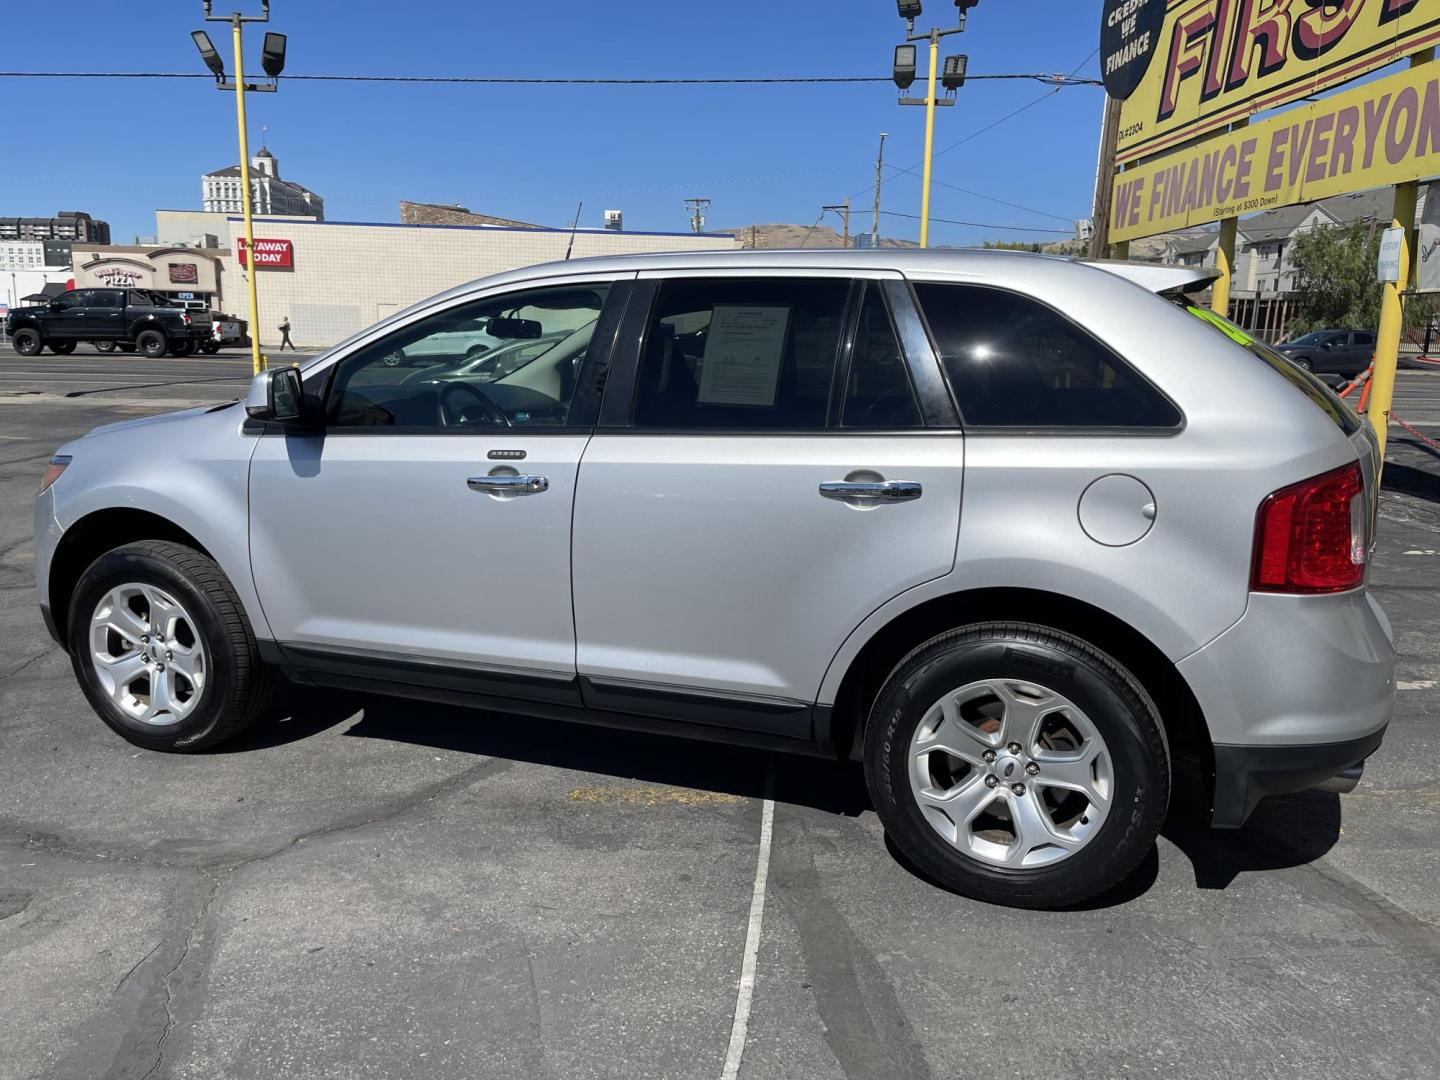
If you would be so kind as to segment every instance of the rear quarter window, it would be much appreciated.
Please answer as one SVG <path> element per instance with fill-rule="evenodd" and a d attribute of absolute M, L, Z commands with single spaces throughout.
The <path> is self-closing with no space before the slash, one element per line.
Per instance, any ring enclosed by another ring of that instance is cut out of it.
<path fill-rule="evenodd" d="M 1293 386 L 1329 417 L 1348 436 L 1360 429 L 1361 422 L 1357 413 L 1326 384 L 1310 372 L 1303 369 L 1226 318 L 1208 309 L 1185 303 L 1185 310 L 1194 317 L 1210 326 L 1266 364 Z"/>
<path fill-rule="evenodd" d="M 912 286 L 966 426 L 1043 429 L 1109 429 L 1174 430 L 1182 424 L 1183 416 L 1172 402 L 1104 344 L 1056 310 L 1026 295 L 987 286 L 917 282 Z"/>

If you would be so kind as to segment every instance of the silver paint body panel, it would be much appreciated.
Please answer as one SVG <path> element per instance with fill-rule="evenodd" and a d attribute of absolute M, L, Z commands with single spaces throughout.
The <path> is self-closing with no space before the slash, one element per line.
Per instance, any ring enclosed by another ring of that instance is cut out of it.
<path fill-rule="evenodd" d="M 823 274 L 965 282 L 1019 291 L 1057 308 L 1115 349 L 1181 408 L 1186 425 L 1174 433 L 925 432 L 891 435 L 705 436 L 632 433 L 335 437 L 256 434 L 239 408 L 178 414 L 104 428 L 63 448 L 75 460 L 37 507 L 37 574 L 44 603 L 50 558 L 65 528 L 110 506 L 147 509 L 195 535 L 231 578 L 259 636 L 562 675 L 577 674 L 725 695 L 832 705 L 849 663 L 888 621 L 930 599 L 985 587 L 1039 588 L 1094 605 L 1127 622 L 1176 664 L 1198 698 L 1216 743 L 1336 742 L 1383 725 L 1394 690 L 1389 626 L 1365 592 L 1327 597 L 1252 596 L 1248 587 L 1255 509 L 1270 491 L 1359 459 L 1373 488 L 1374 456 L 1363 432 L 1351 438 L 1266 365 L 1150 291 L 1179 284 L 1185 272 L 1111 268 L 1010 253 L 878 251 L 708 253 L 581 260 L 511 272 L 460 287 L 392 316 L 307 364 L 307 380 L 378 337 L 459 302 L 541 282 L 686 274 Z M 1081 529 L 1076 506 L 1087 485 L 1112 472 L 1135 476 L 1154 493 L 1159 514 L 1144 538 L 1120 548 L 1098 544 Z M 486 472 L 488 448 L 523 446 L 530 452 L 522 471 L 547 476 L 549 492 L 506 500 L 467 489 L 466 478 Z M 861 509 L 819 496 L 818 485 L 859 469 L 924 485 L 920 500 Z"/>

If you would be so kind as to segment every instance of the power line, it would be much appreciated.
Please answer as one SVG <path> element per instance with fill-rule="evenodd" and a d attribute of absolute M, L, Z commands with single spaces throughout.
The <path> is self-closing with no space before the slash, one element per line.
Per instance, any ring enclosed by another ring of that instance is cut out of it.
<path fill-rule="evenodd" d="M 1071 217 L 1056 214 L 970 190 L 932 177 L 933 184 L 955 190 L 973 197 L 1041 216 L 1067 222 L 1073 221 Z M 898 172 L 902 172 L 914 176 L 919 176 L 911 169 L 903 169 L 897 166 L 887 166 Z"/>
<path fill-rule="evenodd" d="M 930 221 L 963 226 L 1004 231 L 1018 231 L 1069 235 L 1073 234 L 1073 229 L 1057 229 L 1006 225 L 949 219 L 931 216 Z M 882 215 L 918 220 L 921 215 L 893 211 L 881 210 Z"/>
<path fill-rule="evenodd" d="M 610 77 L 576 78 L 430 76 L 341 74 L 283 75 L 284 80 L 302 81 L 438 84 L 463 85 L 614 85 L 631 86 L 672 85 L 793 85 L 816 84 L 867 84 L 892 82 L 888 76 L 787 76 L 765 77 L 671 77 L 649 78 Z M 0 78 L 145 79 L 213 79 L 209 73 L 169 72 L 0 71 Z M 1057 87 L 1103 85 L 1100 80 L 1083 79 L 1057 74 L 1035 73 L 997 73 L 966 76 L 968 81 L 991 80 L 1023 80 L 1043 82 Z"/>

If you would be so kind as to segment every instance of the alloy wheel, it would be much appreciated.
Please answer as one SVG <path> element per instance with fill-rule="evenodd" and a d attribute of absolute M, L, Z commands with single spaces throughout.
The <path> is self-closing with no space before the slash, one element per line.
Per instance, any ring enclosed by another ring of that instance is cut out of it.
<path fill-rule="evenodd" d="M 966 855 L 994 866 L 1015 869 L 1054 864 L 1080 851 L 1100 830 L 1114 798 L 1113 764 L 1103 737 L 1082 710 L 1061 694 L 1028 680 L 991 679 L 969 683 L 942 696 L 925 714 L 911 738 L 909 772 L 913 797 L 926 820 L 939 835 Z"/>
<path fill-rule="evenodd" d="M 91 619 L 91 661 L 99 684 L 115 705 L 131 720 L 154 726 L 167 726 L 187 718 L 204 695 L 208 668 L 206 651 L 193 619 L 173 596 L 152 585 L 138 582 L 124 584 L 111 589 L 97 605 Z"/>

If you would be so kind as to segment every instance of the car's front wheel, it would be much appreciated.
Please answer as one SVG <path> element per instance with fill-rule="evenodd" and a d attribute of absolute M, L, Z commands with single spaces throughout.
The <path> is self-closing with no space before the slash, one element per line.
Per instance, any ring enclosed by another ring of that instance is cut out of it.
<path fill-rule="evenodd" d="M 246 729 L 269 706 L 275 675 L 259 658 L 253 631 L 230 582 L 214 562 L 194 549 L 170 542 L 144 541 L 112 550 L 95 561 L 84 573 L 74 592 L 69 609 L 68 635 L 73 666 L 88 701 L 112 729 L 134 744 L 153 750 L 184 752 L 210 748 Z"/>
<path fill-rule="evenodd" d="M 116 350 L 116 342 L 112 340 L 97 341 L 92 343 L 98 352 L 105 353 L 110 353 Z"/>
<path fill-rule="evenodd" d="M 993 903 L 1032 908 L 1077 904 L 1114 886 L 1133 872 L 1155 841 L 1168 806 L 1170 779 L 1169 751 L 1157 708 L 1139 683 L 1114 659 L 1071 634 L 1027 623 L 984 623 L 949 631 L 914 650 L 890 675 L 873 708 L 865 738 L 866 782 L 886 832 L 902 853 L 927 876 L 962 894 Z"/>
<path fill-rule="evenodd" d="M 23 356 L 34 356 L 40 354 L 44 344 L 42 336 L 38 330 L 27 327 L 16 330 L 12 336 L 12 345 L 16 353 Z"/>

